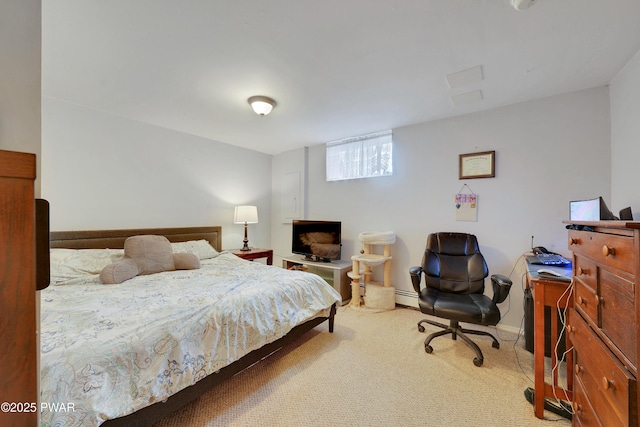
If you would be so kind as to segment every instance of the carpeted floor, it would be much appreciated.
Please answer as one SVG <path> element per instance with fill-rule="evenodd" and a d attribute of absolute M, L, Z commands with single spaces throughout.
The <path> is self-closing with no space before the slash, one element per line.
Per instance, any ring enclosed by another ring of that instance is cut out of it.
<path fill-rule="evenodd" d="M 403 308 L 381 313 L 366 313 L 344 307 L 337 310 L 335 333 L 329 334 L 326 324 L 320 325 L 296 342 L 241 373 L 160 422 L 154 427 L 253 426 L 495 426 L 570 426 L 570 421 L 545 411 L 545 420 L 537 419 L 523 392 L 528 387 L 533 387 L 533 356 L 523 349 L 522 341 L 515 343 L 515 337 L 499 330 L 500 349 L 492 349 L 490 338 L 474 337 L 484 353 L 484 365 L 476 368 L 472 361 L 474 354 L 461 340 L 454 341 L 447 337 L 438 338 L 432 342 L 433 354 L 425 353 L 423 344 L 426 334 L 418 332 L 416 324 L 425 316 L 415 310 Z M 427 333 L 437 329 L 427 324 Z"/>

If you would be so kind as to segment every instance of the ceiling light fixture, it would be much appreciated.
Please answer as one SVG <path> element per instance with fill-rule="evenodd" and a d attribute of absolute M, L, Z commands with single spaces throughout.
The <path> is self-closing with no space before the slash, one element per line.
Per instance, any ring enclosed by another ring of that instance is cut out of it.
<path fill-rule="evenodd" d="M 264 96 L 253 96 L 248 98 L 248 102 L 251 106 L 255 113 L 261 116 L 264 116 L 269 114 L 275 106 L 276 102 L 272 99 L 268 97 Z"/>
<path fill-rule="evenodd" d="M 538 1 L 536 0 L 511 0 L 511 3 L 514 9 L 521 11 L 527 9 L 533 5 Z"/>

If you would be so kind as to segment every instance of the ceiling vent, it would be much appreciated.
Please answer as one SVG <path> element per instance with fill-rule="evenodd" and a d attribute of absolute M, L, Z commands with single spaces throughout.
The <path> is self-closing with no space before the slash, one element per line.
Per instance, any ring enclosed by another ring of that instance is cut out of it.
<path fill-rule="evenodd" d="M 483 73 L 482 64 L 474 67 L 457 72 L 446 75 L 446 80 L 450 88 L 453 89 L 477 83 L 483 81 Z"/>
<path fill-rule="evenodd" d="M 477 103 L 483 100 L 482 90 L 477 90 L 469 92 L 452 96 L 451 100 L 455 107 L 462 107 L 471 104 Z"/>

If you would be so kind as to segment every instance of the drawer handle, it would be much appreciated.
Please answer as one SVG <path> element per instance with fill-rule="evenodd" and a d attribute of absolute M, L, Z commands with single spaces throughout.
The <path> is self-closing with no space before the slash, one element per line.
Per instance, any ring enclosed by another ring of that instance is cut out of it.
<path fill-rule="evenodd" d="M 587 305 L 587 300 L 581 296 L 578 296 L 577 299 L 579 305 Z"/>
<path fill-rule="evenodd" d="M 615 255 L 615 248 L 611 248 L 606 245 L 604 245 L 602 249 L 602 253 L 604 257 L 606 257 L 610 255 L 612 256 Z"/>
<path fill-rule="evenodd" d="M 584 275 L 588 275 L 589 274 L 589 270 L 588 269 L 584 269 L 581 267 L 577 267 L 576 273 L 580 276 Z"/>
<path fill-rule="evenodd" d="M 575 414 L 580 413 L 582 412 L 582 405 L 581 405 L 576 402 L 572 402 L 572 406 Z"/>
<path fill-rule="evenodd" d="M 569 246 L 574 245 L 576 245 L 580 243 L 578 238 L 574 238 L 570 237 L 569 240 Z"/>
<path fill-rule="evenodd" d="M 569 325 L 567 325 L 566 328 L 567 333 L 571 334 L 575 332 L 575 328 L 573 326 Z"/>
<path fill-rule="evenodd" d="M 576 374 L 580 374 L 583 370 L 584 368 L 580 365 L 576 363 L 574 369 Z"/>
<path fill-rule="evenodd" d="M 607 377 L 603 377 L 602 381 L 602 385 L 604 390 L 608 390 L 611 388 L 613 388 L 614 384 L 613 380 L 612 380 L 607 379 Z"/>

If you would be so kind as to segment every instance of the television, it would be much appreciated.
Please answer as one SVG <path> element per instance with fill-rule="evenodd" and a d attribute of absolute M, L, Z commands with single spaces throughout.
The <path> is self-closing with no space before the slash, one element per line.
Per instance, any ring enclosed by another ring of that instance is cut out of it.
<path fill-rule="evenodd" d="M 341 259 L 341 222 L 337 221 L 292 220 L 292 252 L 295 254 L 304 255 L 306 260 L 313 260 L 317 261 L 328 262 Z"/>

